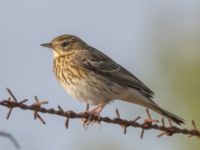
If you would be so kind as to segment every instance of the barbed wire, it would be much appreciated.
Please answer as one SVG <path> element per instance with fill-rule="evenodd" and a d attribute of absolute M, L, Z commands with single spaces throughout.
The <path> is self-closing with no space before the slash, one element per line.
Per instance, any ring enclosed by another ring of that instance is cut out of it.
<path fill-rule="evenodd" d="M 127 128 L 130 127 L 138 128 L 142 129 L 141 132 L 140 137 L 143 138 L 145 130 L 157 130 L 161 132 L 161 133 L 156 136 L 160 137 L 164 135 L 171 136 L 177 134 L 183 134 L 188 136 L 189 137 L 196 137 L 200 138 L 200 132 L 197 128 L 195 122 L 196 121 L 192 121 L 192 129 L 181 128 L 173 125 L 171 121 L 169 119 L 169 126 L 166 126 L 164 119 L 162 117 L 161 121 L 156 120 L 152 119 L 151 114 L 150 114 L 148 109 L 146 110 L 147 112 L 148 118 L 143 121 L 143 123 L 141 123 L 137 122 L 142 118 L 139 116 L 132 120 L 121 119 L 118 109 L 116 109 L 116 118 L 111 118 L 107 117 L 99 116 L 89 113 L 88 109 L 89 109 L 88 104 L 85 112 L 78 113 L 71 110 L 67 111 L 64 111 L 61 106 L 58 105 L 58 108 L 46 108 L 41 106 L 48 103 L 49 102 L 39 100 L 37 96 L 34 97 L 35 101 L 35 103 L 31 104 L 32 105 L 27 104 L 28 99 L 26 99 L 19 101 L 17 99 L 10 89 L 7 88 L 7 93 L 8 91 L 9 96 L 8 98 L 0 101 L 0 105 L 8 108 L 8 112 L 6 118 L 9 119 L 12 112 L 14 108 L 18 108 L 24 110 L 28 110 L 33 111 L 34 117 L 34 119 L 38 119 L 42 124 L 46 124 L 45 120 L 41 117 L 39 113 L 45 113 L 47 114 L 60 116 L 65 118 L 65 127 L 69 129 L 69 123 L 70 119 L 82 119 L 83 123 L 83 126 L 86 127 L 90 125 L 90 123 L 99 123 L 103 122 L 113 124 L 120 125 L 123 129 L 125 135 L 127 132 Z"/>

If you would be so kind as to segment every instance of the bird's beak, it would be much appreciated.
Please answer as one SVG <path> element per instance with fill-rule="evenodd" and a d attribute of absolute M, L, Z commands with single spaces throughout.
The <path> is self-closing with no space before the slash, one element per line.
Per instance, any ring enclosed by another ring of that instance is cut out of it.
<path fill-rule="evenodd" d="M 52 43 L 45 43 L 40 45 L 43 47 L 52 48 L 53 48 L 53 47 Z"/>

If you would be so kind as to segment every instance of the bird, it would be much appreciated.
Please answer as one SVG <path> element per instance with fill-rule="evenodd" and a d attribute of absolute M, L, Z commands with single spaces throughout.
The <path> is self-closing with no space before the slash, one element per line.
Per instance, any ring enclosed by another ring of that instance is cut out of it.
<path fill-rule="evenodd" d="M 69 95 L 78 100 L 87 104 L 93 105 L 97 106 L 89 112 L 93 114 L 99 115 L 105 106 L 111 102 L 115 100 L 120 100 L 131 103 L 139 105 L 152 110 L 157 113 L 171 120 L 179 125 L 184 123 L 184 119 L 160 107 L 157 103 L 153 101 L 154 92 L 147 87 L 144 83 L 129 71 L 125 68 L 113 60 L 113 59 L 102 52 L 86 43 L 86 42 L 77 36 L 68 34 L 64 34 L 56 37 L 48 43 L 41 44 L 41 46 L 49 48 L 53 50 L 53 71 L 58 81 L 65 90 L 67 91 Z"/>

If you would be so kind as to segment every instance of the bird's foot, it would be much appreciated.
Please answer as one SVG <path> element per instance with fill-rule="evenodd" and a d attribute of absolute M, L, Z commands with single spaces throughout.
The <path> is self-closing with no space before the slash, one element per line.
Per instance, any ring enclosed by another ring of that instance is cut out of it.
<path fill-rule="evenodd" d="M 87 113 L 94 116 L 100 116 L 101 111 L 102 111 L 106 104 L 107 103 L 102 103 L 96 106 L 96 107 L 91 110 L 89 110 L 89 104 L 86 105 L 86 109 L 84 113 Z"/>
<path fill-rule="evenodd" d="M 92 119 L 92 116 L 98 117 L 99 118 L 100 116 L 101 111 L 102 111 L 106 104 L 104 103 L 99 104 L 97 107 L 96 107 L 91 110 L 89 110 L 89 106 L 87 103 L 86 111 L 85 112 L 89 114 L 89 115 L 88 119 L 84 119 L 83 122 L 84 127 L 86 127 L 92 122 L 97 122 L 99 119 Z"/>

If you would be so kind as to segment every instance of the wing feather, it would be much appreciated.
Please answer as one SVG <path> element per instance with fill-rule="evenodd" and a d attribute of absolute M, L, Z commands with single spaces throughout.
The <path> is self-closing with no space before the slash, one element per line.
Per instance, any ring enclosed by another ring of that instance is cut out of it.
<path fill-rule="evenodd" d="M 102 76 L 109 77 L 109 79 L 123 86 L 131 87 L 132 88 L 136 89 L 149 99 L 153 98 L 154 93 L 143 83 L 140 80 L 127 70 L 118 64 L 110 58 L 101 52 L 93 48 L 92 47 L 92 51 L 82 51 L 83 54 L 76 60 L 76 64 L 77 62 L 79 66 L 92 72 L 97 74 L 101 74 Z"/>

